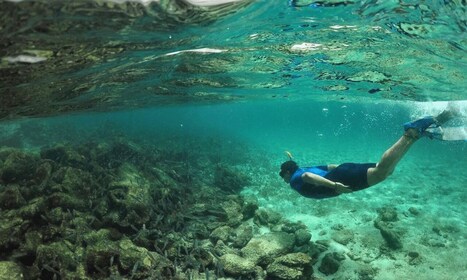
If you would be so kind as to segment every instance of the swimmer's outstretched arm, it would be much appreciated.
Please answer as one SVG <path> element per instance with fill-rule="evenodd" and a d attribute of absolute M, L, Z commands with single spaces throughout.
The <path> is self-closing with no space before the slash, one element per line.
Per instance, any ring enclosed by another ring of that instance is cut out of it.
<path fill-rule="evenodd" d="M 341 183 L 332 181 L 327 179 L 323 177 L 309 172 L 306 172 L 302 174 L 302 178 L 304 182 L 312 185 L 323 186 L 334 190 L 339 193 L 352 192 L 352 188 L 351 190 L 348 186 L 346 186 Z"/>

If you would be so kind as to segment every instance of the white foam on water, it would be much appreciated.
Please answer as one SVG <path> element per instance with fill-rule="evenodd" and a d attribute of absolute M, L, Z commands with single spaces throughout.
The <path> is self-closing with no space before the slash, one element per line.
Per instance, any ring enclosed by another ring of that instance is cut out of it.
<path fill-rule="evenodd" d="M 16 62 L 22 63 L 26 63 L 30 64 L 42 62 L 48 59 L 44 57 L 33 56 L 27 55 L 19 55 L 14 57 L 8 56 L 2 59 L 10 63 L 18 63 Z"/>
<path fill-rule="evenodd" d="M 435 116 L 443 111 L 443 110 L 448 109 L 457 111 L 461 117 L 467 117 L 467 100 L 462 100 L 458 101 L 445 101 L 423 102 L 410 102 L 405 104 L 409 109 L 410 114 L 413 119 L 419 118 L 425 116 Z"/>
<path fill-rule="evenodd" d="M 218 49 L 206 48 L 202 48 L 198 49 L 191 49 L 179 51 L 168 53 L 162 56 L 170 56 L 177 55 L 177 54 L 189 52 L 194 53 L 204 53 L 202 54 L 217 53 L 226 52 L 227 50 Z"/>

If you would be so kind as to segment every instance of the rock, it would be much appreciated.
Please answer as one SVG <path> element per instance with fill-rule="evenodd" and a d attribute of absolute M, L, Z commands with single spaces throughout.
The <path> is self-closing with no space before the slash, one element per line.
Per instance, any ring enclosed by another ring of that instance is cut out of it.
<path fill-rule="evenodd" d="M 203 245 L 202 244 L 196 245 L 195 246 L 191 254 L 197 261 L 201 267 L 211 267 L 213 264 L 214 258 L 210 251 L 211 251 L 211 246 L 213 245 L 209 242 L 207 242 L 206 245 L 209 244 L 207 247 L 203 247 Z"/>
<path fill-rule="evenodd" d="M 241 206 L 236 202 L 232 200 L 229 200 L 222 203 L 221 206 L 227 215 L 227 222 L 229 226 L 237 226 L 241 223 L 243 219 L 243 215 L 241 213 Z"/>
<path fill-rule="evenodd" d="M 268 223 L 274 225 L 274 224 L 278 224 L 282 219 L 282 217 L 280 213 L 270 210 L 268 212 Z"/>
<path fill-rule="evenodd" d="M 83 167 L 87 165 L 87 161 L 85 157 L 77 152 L 77 151 L 70 146 L 60 145 L 47 149 L 43 149 L 40 154 L 42 159 L 48 159 L 60 164 L 68 166 L 79 167 Z"/>
<path fill-rule="evenodd" d="M 34 180 L 36 184 L 41 185 L 47 183 L 47 182 L 51 175 L 53 170 L 53 161 L 42 160 L 38 167 L 36 168 Z"/>
<path fill-rule="evenodd" d="M 320 266 L 318 267 L 319 271 L 326 275 L 330 275 L 336 273 L 338 270 L 340 266 L 340 261 L 342 260 L 342 256 L 336 253 L 327 253 L 323 259 Z"/>
<path fill-rule="evenodd" d="M 209 236 L 212 242 L 215 243 L 219 240 L 226 242 L 228 241 L 232 233 L 232 228 L 228 226 L 222 226 L 217 228 L 216 228 Z"/>
<path fill-rule="evenodd" d="M 22 270 L 21 266 L 14 262 L 8 261 L 0 261 L 0 280 L 19 280 L 24 279 L 23 271 Z"/>
<path fill-rule="evenodd" d="M 243 224 L 239 226 L 235 232 L 235 237 L 233 241 L 233 247 L 238 248 L 242 248 L 250 241 L 253 236 L 253 227 L 249 225 L 245 224 Z"/>
<path fill-rule="evenodd" d="M 73 246 L 70 242 L 66 241 L 60 241 L 45 245 L 39 245 L 36 252 L 37 256 L 34 263 L 41 271 L 41 279 L 52 279 L 57 272 L 65 274 L 76 271 L 78 267 L 78 263 L 77 260 L 82 257 L 82 248 Z"/>
<path fill-rule="evenodd" d="M 446 241 L 439 238 L 431 238 L 427 240 L 426 245 L 432 247 L 438 247 L 436 248 L 446 247 Z"/>
<path fill-rule="evenodd" d="M 439 225 L 435 225 L 432 227 L 432 231 L 438 235 L 442 236 L 440 235 L 442 235 L 442 231 L 441 227 L 437 226 Z"/>
<path fill-rule="evenodd" d="M 324 246 L 313 242 L 311 241 L 306 244 L 302 246 L 294 248 L 294 252 L 300 252 L 305 253 L 309 256 L 311 257 L 311 261 L 313 265 L 319 260 L 319 256 L 324 252 L 328 250 L 328 248 Z"/>
<path fill-rule="evenodd" d="M 384 222 L 395 222 L 399 220 L 398 218 L 396 209 L 392 207 L 384 207 L 378 210 L 378 220 L 380 220 Z"/>
<path fill-rule="evenodd" d="M 98 244 L 99 242 L 103 242 L 109 239 L 110 234 L 110 230 L 108 229 L 100 229 L 97 231 L 90 231 L 86 234 L 83 237 L 84 242 L 85 241 L 88 246 L 92 246 Z"/>
<path fill-rule="evenodd" d="M 227 254 L 220 257 L 219 260 L 220 263 L 226 273 L 232 276 L 246 276 L 252 274 L 255 270 L 255 263 L 250 260 L 247 259 L 234 254 Z"/>
<path fill-rule="evenodd" d="M 167 259 L 163 256 L 154 252 L 150 252 L 145 248 L 137 246 L 129 239 L 124 239 L 119 242 L 119 263 L 121 268 L 129 272 L 130 270 L 133 274 L 135 270 L 138 271 L 138 278 L 148 278 L 152 275 L 159 275 L 167 277 L 174 274 L 174 269 L 172 263 Z"/>
<path fill-rule="evenodd" d="M 283 223 L 280 230 L 289 233 L 294 233 L 299 230 L 301 229 L 305 229 L 306 230 L 307 228 L 303 223 L 299 222 L 283 221 Z M 280 219 L 280 216 L 279 217 Z"/>
<path fill-rule="evenodd" d="M 308 230 L 304 229 L 297 229 L 299 230 L 295 231 L 296 246 L 301 246 L 307 244 L 311 239 L 311 234 Z"/>
<path fill-rule="evenodd" d="M 298 280 L 302 280 L 310 279 L 312 273 L 311 258 L 307 254 L 301 253 L 293 253 L 283 256 L 279 257 L 271 264 L 267 268 L 267 275 L 268 279 L 277 279 Z"/>
<path fill-rule="evenodd" d="M 216 244 L 214 248 L 214 253 L 215 251 L 216 255 L 222 255 L 220 256 L 227 254 L 238 254 L 237 250 L 233 249 L 225 244 L 223 241 L 219 240 Z"/>
<path fill-rule="evenodd" d="M 252 196 L 246 196 L 248 197 L 244 197 L 243 202 L 242 208 L 242 212 L 244 220 L 247 220 L 253 217 L 254 217 L 255 213 L 259 206 L 258 205 L 258 201 L 256 197 Z"/>
<path fill-rule="evenodd" d="M 149 221 L 152 202 L 151 196 L 149 192 L 150 186 L 149 182 L 142 176 L 135 166 L 128 163 L 120 165 L 118 178 L 109 184 L 110 189 L 109 196 L 111 205 L 118 213 L 118 219 L 108 219 L 119 225 L 117 226 L 128 227 L 131 223 L 138 228 Z"/>
<path fill-rule="evenodd" d="M 409 259 L 408 262 L 411 265 L 417 265 L 421 263 L 422 262 L 422 258 L 421 255 L 417 252 L 412 251 L 407 254 L 407 255 Z"/>
<path fill-rule="evenodd" d="M 37 231 L 32 231 L 25 233 L 25 241 L 21 246 L 21 248 L 23 251 L 36 253 L 38 246 L 40 246 L 42 242 L 42 235 Z"/>
<path fill-rule="evenodd" d="M 110 267 L 117 265 L 117 261 L 119 258 L 119 247 L 117 243 L 108 241 L 104 239 L 97 242 L 93 245 L 86 247 L 85 259 L 86 269 L 87 274 L 94 278 L 97 277 L 110 277 Z"/>
<path fill-rule="evenodd" d="M 315 244 L 323 247 L 324 248 L 329 248 L 331 244 L 331 241 L 327 239 L 319 239 L 321 240 L 317 240 L 316 239 Z"/>
<path fill-rule="evenodd" d="M 11 153 L 18 151 L 16 150 L 18 149 L 10 148 L 5 146 L 1 146 L 3 147 L 0 147 L 0 164 L 3 164 L 1 165 L 2 167 L 5 161 Z M 6 133 L 3 129 L 1 132 L 5 134 Z"/>
<path fill-rule="evenodd" d="M 127 271 L 130 271 L 137 262 L 144 268 L 149 269 L 154 262 L 149 255 L 147 248 L 139 247 L 133 244 L 131 240 L 127 239 L 119 241 L 119 247 L 120 251 L 119 256 L 119 262 L 122 268 Z"/>
<path fill-rule="evenodd" d="M 377 221 L 375 221 L 375 227 L 380 230 L 380 232 L 385 241 L 389 248 L 394 249 L 399 249 L 403 248 L 401 238 L 398 233 L 393 230 L 390 229 L 385 223 Z"/>
<path fill-rule="evenodd" d="M 260 208 L 255 212 L 254 219 L 255 224 L 259 226 L 263 226 L 261 225 L 267 226 L 268 224 L 268 213 L 266 209 L 262 208 Z"/>
<path fill-rule="evenodd" d="M 65 217 L 69 216 L 69 212 L 62 210 L 62 208 L 58 207 L 51 209 L 45 213 L 44 217 L 46 217 L 48 223 L 55 225 L 60 225 L 65 220 L 67 220 L 67 218 Z"/>
<path fill-rule="evenodd" d="M 363 265 L 357 269 L 356 273 L 357 273 L 359 277 L 358 279 L 365 280 L 370 280 L 377 279 L 376 277 L 378 273 L 378 268 L 373 267 L 370 265 Z"/>
<path fill-rule="evenodd" d="M 126 273 L 131 273 L 134 278 L 142 279 L 146 279 L 153 275 L 157 275 L 165 279 L 174 274 L 174 269 L 172 263 L 164 257 L 154 252 L 150 252 L 145 248 L 137 246 L 129 239 L 124 239 L 118 242 L 110 242 L 105 239 L 103 239 L 92 246 L 89 246 L 86 253 L 86 261 L 88 274 L 94 277 L 100 276 L 109 277 L 112 270 L 117 266 Z M 95 238 L 99 239 L 101 235 L 108 235 L 109 231 L 102 231 L 102 234 L 98 234 Z"/>
<path fill-rule="evenodd" d="M 341 244 L 346 245 L 353 240 L 354 236 L 354 233 L 350 230 L 345 229 L 333 233 L 331 237 L 332 237 L 332 239 Z"/>
<path fill-rule="evenodd" d="M 295 239 L 293 235 L 282 232 L 273 232 L 257 237 L 252 238 L 248 243 L 241 251 L 244 257 L 250 260 L 256 264 L 263 266 L 270 264 L 277 256 L 291 252 L 294 244 Z"/>
<path fill-rule="evenodd" d="M 20 182 L 31 179 L 35 173 L 33 172 L 36 168 L 37 162 L 37 158 L 31 155 L 17 150 L 14 150 L 10 152 L 3 164 L 2 169 L 0 169 L 0 178 L 3 182 L 7 184 L 16 182 Z"/>
<path fill-rule="evenodd" d="M 413 207 L 410 207 L 408 210 L 412 215 L 417 216 L 421 213 L 420 212 L 417 208 Z"/>
<path fill-rule="evenodd" d="M 88 209 L 87 205 L 85 201 L 74 196 L 61 192 L 57 192 L 47 197 L 46 205 L 50 208 L 53 208 L 60 207 L 64 209 L 70 209 L 70 210 L 74 209 L 82 211 L 84 211 Z"/>
<path fill-rule="evenodd" d="M 0 252 L 2 252 L 2 255 L 10 252 L 19 247 L 22 241 L 21 238 L 22 238 L 20 234 L 18 234 L 21 230 L 21 225 L 25 222 L 21 219 L 13 216 L 14 217 L 3 217 L 0 221 Z"/>
<path fill-rule="evenodd" d="M 254 221 L 258 226 L 264 225 L 265 226 L 273 226 L 277 224 L 281 219 L 282 218 L 280 214 L 274 211 L 262 208 L 260 209 L 259 209 L 255 212 Z"/>
<path fill-rule="evenodd" d="M 0 196 L 0 208 L 3 209 L 15 209 L 20 207 L 26 204 L 26 202 L 21 193 L 18 186 L 16 185 L 11 185 L 1 189 Z"/>
<path fill-rule="evenodd" d="M 61 183 L 66 190 L 71 193 L 76 193 L 79 189 L 78 197 L 85 197 L 91 193 L 91 188 L 94 188 L 93 183 L 92 174 L 86 171 L 77 168 L 71 167 L 66 167 L 64 171 L 63 177 Z"/>

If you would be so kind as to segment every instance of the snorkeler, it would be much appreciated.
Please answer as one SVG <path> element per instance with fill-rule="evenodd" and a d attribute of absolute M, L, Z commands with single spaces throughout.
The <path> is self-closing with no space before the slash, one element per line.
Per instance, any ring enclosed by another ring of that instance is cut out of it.
<path fill-rule="evenodd" d="M 292 158 L 291 154 L 286 152 L 290 159 L 281 165 L 281 170 L 279 174 L 291 187 L 303 196 L 317 199 L 333 197 L 345 193 L 362 190 L 379 183 L 385 180 L 388 176 L 392 174 L 397 164 L 409 149 L 420 137 L 424 136 L 432 138 L 437 136 L 431 132 L 457 115 L 457 114 L 448 108 L 436 117 L 425 117 L 412 122 L 404 123 L 404 135 L 384 153 L 378 163 L 345 163 L 338 165 L 328 165 L 300 168 Z"/>

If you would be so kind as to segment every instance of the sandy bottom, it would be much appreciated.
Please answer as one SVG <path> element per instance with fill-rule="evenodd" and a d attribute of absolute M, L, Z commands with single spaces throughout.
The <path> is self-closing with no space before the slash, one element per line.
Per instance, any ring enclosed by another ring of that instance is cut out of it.
<path fill-rule="evenodd" d="M 269 162 L 264 161 L 251 172 L 263 174 L 255 177 L 255 184 L 244 190 L 245 194 L 255 195 L 259 200 L 261 206 L 279 212 L 287 219 L 294 221 L 300 221 L 307 225 L 312 235 L 312 241 L 323 240 L 330 243 L 329 252 L 341 252 L 347 255 L 336 274 L 326 276 L 318 270 L 320 261 L 314 265 L 315 276 L 325 279 L 467 279 L 467 264 L 465 260 L 465 253 L 467 246 L 467 205 L 467 173 L 464 169 L 465 163 L 465 144 L 450 144 L 424 139 L 418 142 L 400 163 L 394 174 L 385 181 L 366 190 L 329 199 L 317 200 L 302 197 L 281 180 L 277 174 L 279 164 L 285 157 L 277 158 L 277 153 L 270 156 L 275 159 Z M 372 159 L 376 162 L 384 149 L 381 143 L 371 147 L 361 145 L 335 154 L 329 146 L 312 152 L 303 147 L 303 154 L 313 154 L 313 161 L 310 165 L 348 161 L 352 154 L 359 160 Z M 374 224 L 379 209 L 385 207 L 395 208 L 398 220 L 391 223 L 394 230 L 400 234 L 404 248 L 397 250 L 388 249 L 382 236 Z M 344 231 L 352 236 L 346 244 L 341 244 L 333 240 L 335 235 Z M 263 153 L 263 158 L 269 156 Z"/>

